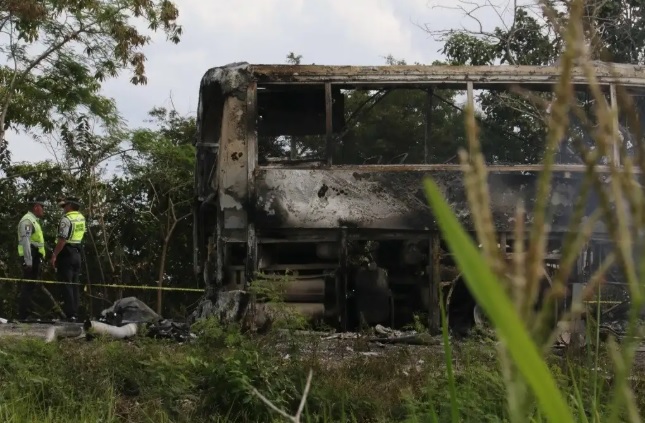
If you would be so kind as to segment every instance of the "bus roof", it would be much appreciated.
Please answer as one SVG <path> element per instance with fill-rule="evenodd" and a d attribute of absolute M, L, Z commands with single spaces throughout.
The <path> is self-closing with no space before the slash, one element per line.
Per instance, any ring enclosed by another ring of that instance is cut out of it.
<path fill-rule="evenodd" d="M 561 66 L 518 66 L 510 65 L 488 66 L 417 65 L 355 66 L 260 64 L 235 63 L 219 67 L 213 68 L 206 72 L 202 80 L 202 85 L 221 84 L 223 78 L 227 79 L 229 84 L 234 80 L 252 80 L 261 85 L 292 84 L 313 84 L 328 83 L 351 86 L 378 85 L 414 86 L 435 85 L 440 87 L 465 89 L 467 83 L 472 82 L 474 89 L 490 89 L 497 85 L 522 85 L 532 89 L 551 89 L 561 74 Z M 645 87 L 645 67 L 641 66 L 600 62 L 592 62 L 597 80 L 601 85 L 618 84 L 628 88 Z M 572 72 L 572 83 L 578 85 L 588 85 L 588 80 L 583 67 L 575 67 Z"/>

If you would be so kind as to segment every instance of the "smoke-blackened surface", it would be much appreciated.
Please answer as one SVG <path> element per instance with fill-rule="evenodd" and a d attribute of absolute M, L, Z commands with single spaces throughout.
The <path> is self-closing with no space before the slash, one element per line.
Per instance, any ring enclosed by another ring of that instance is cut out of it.
<path fill-rule="evenodd" d="M 467 200 L 462 173 L 446 171 L 430 172 L 407 171 L 399 172 L 363 172 L 348 170 L 260 169 L 258 173 L 257 220 L 258 227 L 275 228 L 336 228 L 342 226 L 370 229 L 413 230 L 425 230 L 438 229 L 423 190 L 423 180 L 430 177 L 436 182 L 459 219 L 467 228 L 472 229 L 471 210 Z M 528 212 L 526 217 L 528 225 L 532 222 L 538 176 L 534 173 L 507 172 L 490 174 L 488 181 L 495 226 L 501 231 L 512 231 L 515 226 L 515 211 L 519 203 L 524 204 Z M 575 174 L 568 177 L 555 177 L 550 195 L 549 219 L 553 231 L 566 231 L 575 202 L 580 190 L 580 177 Z"/>

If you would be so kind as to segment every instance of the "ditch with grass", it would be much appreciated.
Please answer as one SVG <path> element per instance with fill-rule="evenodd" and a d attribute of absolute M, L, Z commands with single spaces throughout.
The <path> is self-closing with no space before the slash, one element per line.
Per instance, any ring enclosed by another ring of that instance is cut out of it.
<path fill-rule="evenodd" d="M 493 422 L 509 421 L 508 392 L 498 353 L 498 341 L 489 333 L 452 343 L 450 372 L 446 372 L 446 356 L 442 346 L 392 348 L 379 350 L 373 355 L 360 354 L 368 347 L 361 338 L 348 340 L 321 340 L 277 331 L 261 336 L 242 335 L 234 326 L 223 330 L 214 319 L 197 324 L 198 340 L 186 345 L 143 338 L 128 341 L 99 339 L 87 342 L 66 340 L 51 345 L 38 340 L 0 339 L 0 419 L 4 422 L 266 422 L 286 420 L 270 409 L 252 391 L 253 387 L 279 408 L 291 414 L 296 412 L 310 368 L 314 374 L 301 421 L 320 422 L 446 422 L 450 421 Z M 579 421 L 585 421 L 577 409 L 593 410 L 602 419 L 608 415 L 612 389 L 616 384 L 606 348 L 591 347 L 574 351 L 559 351 L 547 355 L 544 363 L 556 387 Z M 639 408 L 645 403 L 641 379 L 645 377 L 644 368 L 634 369 L 634 394 Z M 537 402 L 529 401 L 526 416 L 540 421 L 541 412 Z"/>

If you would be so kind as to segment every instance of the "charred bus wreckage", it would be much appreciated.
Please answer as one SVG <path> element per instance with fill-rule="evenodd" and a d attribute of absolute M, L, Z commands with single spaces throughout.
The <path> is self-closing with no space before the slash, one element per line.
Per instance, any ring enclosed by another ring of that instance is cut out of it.
<path fill-rule="evenodd" d="M 399 327 L 411 322 L 415 315 L 425 315 L 430 328 L 438 329 L 440 297 L 446 302 L 450 325 L 467 327 L 478 321 L 479 312 L 445 246 L 422 189 L 423 178 L 431 177 L 437 182 L 462 223 L 474 233 L 461 170 L 456 154 L 460 146 L 466 146 L 459 97 L 472 104 L 481 91 L 486 95 L 508 93 L 513 85 L 543 94 L 551 92 L 559 76 L 559 67 L 507 66 L 392 66 L 370 67 L 306 65 L 256 65 L 237 63 L 208 70 L 201 81 L 197 122 L 195 187 L 194 258 L 196 273 L 204 280 L 207 298 L 214 299 L 224 291 L 245 290 L 257 280 L 286 280 L 285 301 L 309 316 L 346 331 L 362 323 Z M 526 226 L 530 226 L 540 164 L 539 154 L 529 158 L 530 141 L 521 140 L 521 131 L 502 132 L 495 141 L 481 139 L 489 170 L 489 189 L 500 245 L 512 256 L 515 209 L 521 200 L 527 209 Z M 564 141 L 556 163 L 549 210 L 551 231 L 545 264 L 545 287 L 560 259 L 559 251 L 569 225 L 575 199 L 579 194 L 584 167 Z M 596 74 L 610 101 L 615 102 L 615 83 L 636 91 L 645 85 L 645 72 L 633 66 L 608 67 L 599 64 Z M 609 248 L 606 230 L 600 225 L 569 279 L 574 295 Z M 587 83 L 582 69 L 576 69 L 572 81 L 584 98 Z M 457 123 L 447 128 L 445 121 L 452 116 Z M 523 122 L 539 127 L 536 119 Z"/>

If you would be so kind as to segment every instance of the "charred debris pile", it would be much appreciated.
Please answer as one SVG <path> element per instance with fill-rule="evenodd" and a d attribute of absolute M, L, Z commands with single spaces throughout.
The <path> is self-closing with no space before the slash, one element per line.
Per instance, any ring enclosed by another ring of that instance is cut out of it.
<path fill-rule="evenodd" d="M 87 320 L 83 323 L 72 323 L 52 321 L 16 322 L 6 319 L 0 319 L 0 335 L 18 335 L 44 338 L 46 342 L 53 342 L 65 338 L 71 338 L 91 340 L 98 336 L 105 336 L 117 339 L 129 339 L 137 335 L 155 339 L 173 340 L 179 343 L 186 343 L 198 337 L 190 328 L 195 322 L 207 318 L 214 318 L 222 324 L 237 324 L 243 332 L 249 333 L 264 334 L 271 330 L 275 321 L 280 318 L 278 308 L 289 305 L 255 301 L 255 296 L 245 290 L 219 291 L 213 299 L 203 299 L 185 323 L 163 318 L 143 302 L 135 297 L 128 297 L 117 300 L 112 306 L 102 311 L 97 318 Z M 408 345 L 442 345 L 441 335 L 430 334 L 423 328 L 396 330 L 379 324 L 361 332 L 348 332 L 300 330 L 290 332 L 296 335 L 315 336 L 324 341 L 333 340 L 346 340 L 362 338 L 368 342 L 383 346 L 395 344 Z M 601 312 L 599 329 L 602 339 L 610 335 L 620 339 L 624 336 L 629 309 L 629 301 L 623 301 Z M 576 325 L 561 325 L 560 335 L 556 340 L 554 347 L 563 347 L 571 344 L 574 339 L 585 344 L 585 319 Z M 451 338 L 478 337 L 493 339 L 493 335 L 485 321 L 480 321 L 467 335 L 450 331 Z M 641 316 L 642 323 L 645 324 L 645 319 Z"/>
<path fill-rule="evenodd" d="M 87 320 L 83 323 L 74 323 L 51 320 L 42 320 L 18 322 L 0 318 L 0 337 L 13 335 L 44 338 L 46 342 L 52 342 L 64 338 L 84 338 L 89 340 L 102 335 L 119 339 L 126 339 L 138 335 L 159 339 L 170 339 L 180 343 L 187 342 L 196 336 L 191 332 L 189 323 L 175 321 L 161 317 L 143 302 L 134 297 L 127 297 L 118 300 L 110 307 L 102 311 L 97 318 Z"/>

